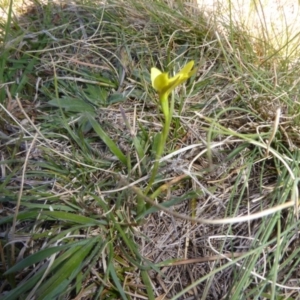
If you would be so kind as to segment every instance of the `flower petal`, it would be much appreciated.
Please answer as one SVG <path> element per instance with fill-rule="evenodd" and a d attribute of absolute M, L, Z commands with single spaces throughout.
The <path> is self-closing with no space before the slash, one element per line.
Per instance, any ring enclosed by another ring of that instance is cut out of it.
<path fill-rule="evenodd" d="M 192 69 L 194 65 L 194 61 L 192 60 L 183 67 L 178 74 L 189 74 Z"/>
<path fill-rule="evenodd" d="M 155 78 L 152 84 L 154 89 L 160 93 L 168 84 L 169 82 L 168 74 L 166 73 L 161 73 Z"/>
<path fill-rule="evenodd" d="M 192 70 L 194 63 L 194 61 L 190 61 L 187 65 L 185 65 L 183 69 L 178 73 L 179 77 L 180 77 L 177 83 L 177 85 L 179 85 L 184 82 L 188 80 L 190 77 L 196 73 L 196 69 L 194 69 Z"/>
<path fill-rule="evenodd" d="M 180 75 L 178 74 L 173 77 L 168 79 L 168 84 L 162 89 L 162 93 L 166 93 L 167 95 L 177 86 L 178 86 L 180 79 Z"/>
<path fill-rule="evenodd" d="M 159 69 L 155 68 L 151 68 L 151 80 L 153 88 L 160 94 L 160 96 L 164 95 L 164 97 L 168 97 L 172 90 L 176 88 L 176 87 L 190 78 L 196 71 L 196 69 L 192 69 L 194 65 L 194 61 L 191 61 L 185 65 L 174 77 L 169 78 L 168 73 L 162 73 Z"/>
<path fill-rule="evenodd" d="M 151 80 L 153 88 L 154 86 L 154 82 L 157 76 L 159 76 L 162 72 L 158 69 L 154 67 L 152 68 L 151 69 Z"/>

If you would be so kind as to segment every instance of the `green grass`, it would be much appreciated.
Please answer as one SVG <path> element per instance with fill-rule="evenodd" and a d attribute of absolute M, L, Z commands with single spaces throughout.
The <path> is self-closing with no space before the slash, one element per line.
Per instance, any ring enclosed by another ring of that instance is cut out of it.
<path fill-rule="evenodd" d="M 169 2 L 140 0 L 99 2 L 78 0 L 74 5 L 36 2 L 25 10 L 11 6 L 6 23 L 2 19 L 0 31 L 0 232 L 0 299 L 151 299 L 252 299 L 299 299 L 298 195 L 299 167 L 299 63 L 291 58 L 297 53 L 283 55 L 289 47 L 289 38 L 277 48 L 267 44 L 265 39 L 254 39 L 242 28 L 224 22 L 219 32 L 216 24 L 180 1 Z M 169 138 L 154 182 L 147 191 L 162 126 L 163 116 L 150 81 L 150 68 L 154 66 L 174 74 L 190 60 L 195 60 L 198 70 L 194 77 L 174 91 L 175 108 Z"/>

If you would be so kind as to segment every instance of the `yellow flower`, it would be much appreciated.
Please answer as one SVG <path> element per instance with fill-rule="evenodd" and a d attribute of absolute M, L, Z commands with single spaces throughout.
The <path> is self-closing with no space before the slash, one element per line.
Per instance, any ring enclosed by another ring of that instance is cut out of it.
<path fill-rule="evenodd" d="M 174 89 L 179 85 L 184 82 L 188 80 L 196 71 L 194 68 L 192 71 L 192 69 L 194 65 L 194 61 L 191 61 L 185 65 L 181 71 L 177 73 L 174 77 L 169 78 L 169 77 L 168 73 L 164 73 L 159 70 L 156 68 L 151 68 L 151 79 L 153 88 L 157 91 L 161 99 L 162 98 L 167 98 L 170 93 Z"/>

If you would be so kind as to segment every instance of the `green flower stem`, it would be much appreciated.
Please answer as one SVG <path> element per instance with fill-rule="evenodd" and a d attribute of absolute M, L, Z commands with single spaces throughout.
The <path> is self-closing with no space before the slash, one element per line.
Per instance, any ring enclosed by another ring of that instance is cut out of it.
<path fill-rule="evenodd" d="M 172 99 L 170 107 L 169 106 L 168 98 L 168 94 L 164 93 L 165 94 L 160 95 L 160 102 L 165 119 L 165 121 L 163 125 L 163 129 L 160 137 L 160 141 L 156 150 L 156 158 L 149 181 L 148 185 L 145 190 L 145 195 L 147 195 L 153 184 L 158 171 L 159 165 L 159 161 L 164 151 L 164 150 L 169 133 L 172 118 L 174 106 L 174 98 L 172 95 Z"/>
<path fill-rule="evenodd" d="M 169 134 L 174 108 L 174 95 L 172 92 L 172 99 L 170 104 L 168 98 L 169 94 L 179 85 L 187 81 L 190 77 L 196 73 L 196 69 L 193 69 L 194 63 L 193 60 L 188 63 L 176 74 L 170 78 L 167 72 L 162 72 L 158 69 L 154 67 L 151 68 L 151 78 L 152 86 L 159 95 L 160 105 L 164 115 L 164 119 L 162 132 L 155 137 L 154 144 L 154 148 L 156 145 L 156 157 L 151 173 L 148 184 L 144 191 L 145 197 L 149 192 L 153 185 L 159 169 L 159 162 L 164 151 Z M 138 197 L 138 216 L 140 211 L 142 215 L 143 203 L 144 205 L 142 197 Z M 160 193 L 161 189 L 157 188 L 150 197 L 153 199 L 157 197 Z"/>

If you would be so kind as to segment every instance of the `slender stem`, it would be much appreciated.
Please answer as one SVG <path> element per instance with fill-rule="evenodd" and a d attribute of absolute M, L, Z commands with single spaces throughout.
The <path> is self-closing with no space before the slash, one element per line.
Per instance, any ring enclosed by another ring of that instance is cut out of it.
<path fill-rule="evenodd" d="M 170 126 L 172 118 L 174 103 L 173 98 L 172 96 L 171 108 L 170 110 L 168 100 L 168 96 L 167 94 L 163 94 L 161 95 L 160 96 L 160 102 L 165 119 L 162 132 L 160 136 L 160 140 L 157 147 L 156 152 L 156 157 L 155 161 L 149 181 L 148 185 L 145 190 L 145 195 L 147 195 L 153 184 L 158 171 L 159 165 L 159 161 L 163 153 L 167 139 L 169 134 Z"/>

